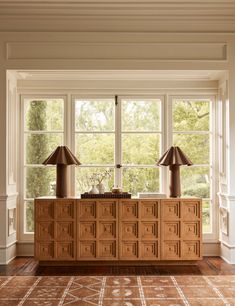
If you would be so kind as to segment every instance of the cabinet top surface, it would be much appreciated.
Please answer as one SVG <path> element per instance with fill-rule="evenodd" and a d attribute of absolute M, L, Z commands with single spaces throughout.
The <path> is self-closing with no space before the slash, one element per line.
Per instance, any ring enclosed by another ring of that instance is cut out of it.
<path fill-rule="evenodd" d="M 137 197 L 127 198 L 88 198 L 82 199 L 79 197 L 68 197 L 62 198 L 54 196 L 46 196 L 42 197 L 38 197 L 34 199 L 37 200 L 62 200 L 60 201 L 67 200 L 73 200 L 92 201 L 100 201 L 100 200 L 104 201 L 117 200 L 121 201 L 125 201 L 140 200 L 138 201 L 147 200 L 151 201 L 162 200 L 169 200 L 173 201 L 186 200 L 202 200 L 199 198 L 194 197 L 188 198 L 166 198 L 157 198 L 159 197 L 153 198 L 148 198 L 150 197 L 142 198 Z"/>

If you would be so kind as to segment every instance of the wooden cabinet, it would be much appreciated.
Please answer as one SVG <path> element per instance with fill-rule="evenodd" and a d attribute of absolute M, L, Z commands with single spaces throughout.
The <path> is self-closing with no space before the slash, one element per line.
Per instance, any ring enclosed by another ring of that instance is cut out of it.
<path fill-rule="evenodd" d="M 119 204 L 119 234 L 120 232 L 119 241 L 119 258 L 122 260 L 160 260 L 159 251 L 159 231 L 160 227 L 159 218 L 159 201 L 149 200 L 122 200 Z"/>
<path fill-rule="evenodd" d="M 40 260 L 44 260 L 48 261 L 53 260 L 67 260 L 71 261 L 76 259 L 75 255 L 76 237 L 76 201 L 68 199 L 59 199 L 53 200 L 47 199 L 35 200 L 35 256 Z"/>
<path fill-rule="evenodd" d="M 77 254 L 77 260 L 118 260 L 118 250 L 117 215 L 118 201 L 110 199 L 112 200 L 84 200 L 78 201 L 78 205 L 77 210 L 78 214 L 77 219 L 78 225 Z"/>
<path fill-rule="evenodd" d="M 144 261 L 149 260 L 153 261 L 166 260 L 198 260 L 202 258 L 201 199 L 84 199 L 42 199 L 35 199 L 35 257 L 40 261 L 131 261 Z"/>
<path fill-rule="evenodd" d="M 178 200 L 169 199 L 165 200 L 161 200 L 161 258 L 165 260 L 197 260 L 201 258 L 202 249 L 201 210 L 201 201 L 197 199 L 182 199 Z"/>

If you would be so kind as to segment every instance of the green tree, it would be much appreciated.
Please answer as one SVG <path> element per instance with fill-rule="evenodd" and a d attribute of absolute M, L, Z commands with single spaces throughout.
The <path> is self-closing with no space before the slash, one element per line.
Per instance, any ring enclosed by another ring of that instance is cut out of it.
<path fill-rule="evenodd" d="M 26 198 L 34 198 L 41 195 L 50 195 L 50 187 L 51 175 L 47 170 L 40 167 L 27 167 L 26 182 Z M 48 139 L 47 135 L 43 134 L 31 134 L 27 142 L 26 149 L 26 156 L 27 164 L 38 164 L 42 163 L 42 159 L 46 156 L 48 149 Z M 30 102 L 30 105 L 27 118 L 27 124 L 28 130 L 33 131 L 41 131 L 46 129 L 47 104 L 46 101 L 39 101 L 35 100 Z M 27 206 L 26 214 L 26 227 L 28 231 L 34 231 L 34 219 L 33 217 L 34 213 L 34 209 L 33 202 L 29 202 Z"/>

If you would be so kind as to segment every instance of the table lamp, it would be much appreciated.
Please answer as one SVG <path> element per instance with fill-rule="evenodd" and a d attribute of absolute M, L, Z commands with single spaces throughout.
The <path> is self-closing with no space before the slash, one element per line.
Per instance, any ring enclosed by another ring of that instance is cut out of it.
<path fill-rule="evenodd" d="M 189 166 L 193 164 L 190 160 L 183 152 L 178 146 L 172 146 L 164 153 L 157 163 L 158 166 L 169 166 L 170 174 L 170 187 L 169 185 L 170 191 L 170 197 L 180 197 L 181 195 L 180 174 L 180 167 L 181 165 L 185 165 Z"/>
<path fill-rule="evenodd" d="M 56 196 L 61 198 L 66 197 L 67 197 L 67 166 L 73 164 L 78 165 L 82 165 L 69 149 L 67 146 L 58 146 L 43 163 L 44 165 L 53 164 L 51 165 L 56 165 Z"/>

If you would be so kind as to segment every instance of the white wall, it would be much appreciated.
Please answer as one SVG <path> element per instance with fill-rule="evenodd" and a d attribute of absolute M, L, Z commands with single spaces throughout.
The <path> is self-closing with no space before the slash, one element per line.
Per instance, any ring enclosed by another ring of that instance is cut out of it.
<path fill-rule="evenodd" d="M 18 187 L 17 174 L 17 125 L 12 125 L 17 115 L 18 107 L 16 82 L 12 74 L 7 74 L 7 70 L 127 70 L 140 72 L 144 70 L 213 71 L 227 71 L 227 75 L 220 80 L 220 86 L 221 98 L 227 106 L 225 113 L 227 129 L 222 143 L 224 166 L 226 170 L 218 174 L 218 183 L 220 187 L 220 204 L 228 214 L 228 232 L 224 229 L 221 235 L 222 247 L 222 256 L 230 262 L 235 263 L 235 230 L 234 226 L 235 206 L 235 180 L 232 174 L 235 172 L 235 109 L 235 45 L 235 1 L 209 0 L 207 2 L 190 0 L 184 1 L 173 0 L 165 4 L 161 1 L 130 1 L 122 4 L 118 1 L 101 1 L 86 2 L 74 1 L 69 3 L 53 0 L 52 6 L 45 1 L 27 3 L 21 0 L 17 1 L 18 5 L 12 5 L 12 0 L 0 2 L 0 137 L 1 141 L 0 154 L 0 263 L 5 263 L 17 254 L 15 242 L 17 238 L 14 232 L 9 235 L 8 213 L 11 208 L 17 207 L 17 191 Z M 29 80 L 26 86 L 30 86 Z"/>

